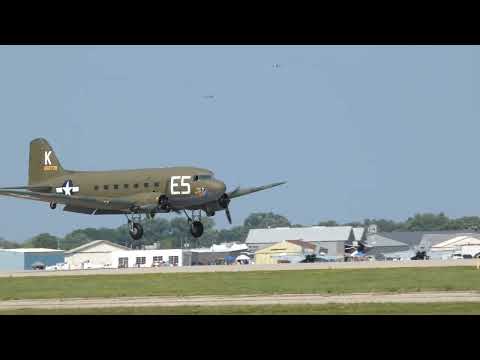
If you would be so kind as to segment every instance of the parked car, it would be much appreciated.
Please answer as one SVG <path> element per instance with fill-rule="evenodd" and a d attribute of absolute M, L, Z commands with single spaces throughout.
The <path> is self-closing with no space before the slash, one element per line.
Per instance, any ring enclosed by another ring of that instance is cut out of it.
<path fill-rule="evenodd" d="M 414 257 L 411 257 L 411 260 L 429 260 L 430 258 L 431 257 L 427 256 L 425 251 L 417 251 Z"/>
<path fill-rule="evenodd" d="M 155 261 L 152 263 L 152 267 L 163 267 L 168 266 L 170 265 L 166 262 L 162 261 Z"/>
<path fill-rule="evenodd" d="M 32 269 L 35 270 L 45 270 L 45 266 L 46 267 L 44 263 L 40 262 L 36 262 L 32 264 Z"/>
<path fill-rule="evenodd" d="M 316 256 L 315 254 L 311 255 L 306 255 L 305 259 L 299 262 L 302 263 L 311 263 L 316 262 L 317 257 Z"/>
<path fill-rule="evenodd" d="M 50 266 L 46 266 L 45 270 L 49 271 L 51 270 L 55 271 L 56 270 L 67 270 L 68 268 L 68 264 L 64 263 L 57 263 L 57 264 Z"/>

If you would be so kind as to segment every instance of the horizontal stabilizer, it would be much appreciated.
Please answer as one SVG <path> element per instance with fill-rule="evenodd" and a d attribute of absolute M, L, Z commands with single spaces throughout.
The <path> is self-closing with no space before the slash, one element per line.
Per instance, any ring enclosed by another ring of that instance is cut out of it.
<path fill-rule="evenodd" d="M 39 201 L 56 203 L 66 205 L 72 208 L 102 209 L 109 210 L 128 210 L 135 204 L 130 201 L 120 199 L 116 199 L 92 197 L 74 195 L 68 196 L 62 194 L 46 193 L 15 190 L 0 190 L 0 195 Z"/>
<path fill-rule="evenodd" d="M 0 190 L 27 190 L 35 192 L 51 192 L 53 188 L 50 186 L 18 186 L 16 187 L 4 187 L 0 188 Z"/>

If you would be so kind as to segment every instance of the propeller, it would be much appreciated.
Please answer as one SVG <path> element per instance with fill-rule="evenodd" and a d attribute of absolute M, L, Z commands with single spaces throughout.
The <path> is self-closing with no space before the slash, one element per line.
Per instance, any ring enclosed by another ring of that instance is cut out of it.
<path fill-rule="evenodd" d="M 225 210 L 227 218 L 230 224 L 232 224 L 232 221 L 230 212 L 228 206 L 231 200 L 227 194 L 223 194 L 218 201 L 220 206 Z"/>
<path fill-rule="evenodd" d="M 228 207 L 225 209 L 227 218 L 230 224 L 232 224 L 232 221 L 230 212 Z"/>

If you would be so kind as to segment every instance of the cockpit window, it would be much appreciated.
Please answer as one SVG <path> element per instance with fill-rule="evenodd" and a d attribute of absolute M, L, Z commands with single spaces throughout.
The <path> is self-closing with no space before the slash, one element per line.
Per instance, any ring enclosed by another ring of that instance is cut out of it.
<path fill-rule="evenodd" d="M 212 175 L 210 174 L 204 174 L 202 175 L 196 175 L 193 177 L 193 181 L 203 180 L 207 180 L 212 179 Z"/>

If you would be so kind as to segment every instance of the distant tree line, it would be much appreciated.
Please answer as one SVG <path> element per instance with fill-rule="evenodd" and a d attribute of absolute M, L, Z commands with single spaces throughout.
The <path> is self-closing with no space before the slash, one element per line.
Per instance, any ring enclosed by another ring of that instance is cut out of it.
<path fill-rule="evenodd" d="M 424 213 L 422 214 L 416 214 L 403 222 L 396 222 L 391 220 L 381 219 L 366 219 L 362 222 L 357 222 L 345 223 L 344 225 L 367 227 L 372 224 L 377 224 L 377 232 L 410 231 L 430 231 L 453 230 L 461 230 L 480 231 L 480 217 L 476 216 L 463 217 L 455 219 L 451 219 L 443 213 L 436 214 L 430 213 Z M 335 220 L 321 221 L 318 225 L 327 226 L 340 226 Z"/>
<path fill-rule="evenodd" d="M 233 227 L 229 229 L 216 229 L 214 221 L 210 218 L 204 218 L 204 234 L 199 240 L 192 237 L 189 230 L 189 224 L 185 218 L 179 217 L 168 220 L 161 218 L 143 221 L 144 235 L 140 243 L 135 243 L 136 246 L 149 245 L 160 243 L 160 248 L 205 247 L 224 242 L 245 242 L 249 230 L 255 228 L 282 227 L 301 227 L 305 225 L 293 224 L 284 216 L 269 212 L 267 213 L 253 213 L 247 217 L 242 225 Z M 338 223 L 334 220 L 322 221 L 316 224 L 322 226 L 351 226 L 366 227 L 371 224 L 376 224 L 378 232 L 408 231 L 461 230 L 480 231 L 480 217 L 473 216 L 451 219 L 442 213 L 437 214 L 425 213 L 410 217 L 404 222 L 399 222 L 383 219 L 366 219 L 362 222 Z M 63 237 L 59 237 L 46 233 L 39 234 L 22 244 L 0 238 L 0 248 L 35 247 L 51 248 L 69 250 L 94 240 L 107 240 L 130 247 L 132 244 L 126 224 L 116 228 L 88 228 L 75 230 Z"/>

